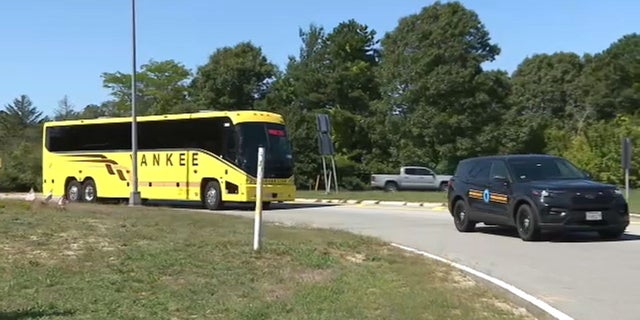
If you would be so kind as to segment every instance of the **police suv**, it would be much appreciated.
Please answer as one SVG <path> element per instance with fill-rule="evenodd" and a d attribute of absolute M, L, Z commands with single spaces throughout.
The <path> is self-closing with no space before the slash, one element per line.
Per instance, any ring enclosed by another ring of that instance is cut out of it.
<path fill-rule="evenodd" d="M 545 154 L 533 155 L 500 155 L 470 158 L 460 161 L 448 186 L 448 206 L 456 227 L 460 232 L 469 232 L 474 230 L 477 223 L 515 227 L 521 239 L 527 241 L 538 239 L 542 231 L 596 231 L 604 238 L 616 238 L 622 235 L 629 224 L 629 216 L 628 205 L 621 192 L 616 186 L 600 183 L 592 180 L 589 175 L 564 158 Z"/>

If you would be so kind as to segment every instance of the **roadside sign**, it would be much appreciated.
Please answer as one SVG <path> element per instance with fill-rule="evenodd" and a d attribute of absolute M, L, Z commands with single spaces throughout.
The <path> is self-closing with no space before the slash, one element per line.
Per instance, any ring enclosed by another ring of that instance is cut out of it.
<path fill-rule="evenodd" d="M 631 143 L 630 138 L 627 137 L 622 139 L 622 155 L 621 160 L 622 168 L 626 170 L 630 169 L 631 165 Z"/>

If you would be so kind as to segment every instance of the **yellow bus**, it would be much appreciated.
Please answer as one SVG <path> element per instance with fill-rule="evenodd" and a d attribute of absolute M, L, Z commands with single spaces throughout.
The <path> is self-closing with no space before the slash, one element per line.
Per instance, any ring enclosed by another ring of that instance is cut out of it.
<path fill-rule="evenodd" d="M 204 207 L 213 210 L 222 209 L 225 202 L 256 202 L 257 148 L 265 146 L 265 164 L 263 182 L 263 206 L 267 207 L 273 201 L 281 202 L 295 200 L 295 191 L 292 150 L 283 116 L 275 113 L 243 110 L 239 111 L 204 111 L 195 113 L 137 116 L 138 140 L 138 188 L 141 200 L 200 201 Z M 132 189 L 131 116 L 79 120 L 54 121 L 43 124 L 42 193 L 63 196 L 71 202 L 93 202 L 99 199 L 127 200 Z"/>

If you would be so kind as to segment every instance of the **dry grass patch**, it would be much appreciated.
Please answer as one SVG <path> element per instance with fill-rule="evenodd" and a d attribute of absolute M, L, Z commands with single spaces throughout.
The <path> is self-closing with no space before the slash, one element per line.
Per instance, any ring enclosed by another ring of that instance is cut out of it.
<path fill-rule="evenodd" d="M 266 225 L 263 252 L 252 252 L 253 221 L 247 219 L 201 212 L 174 211 L 165 209 L 99 205 L 71 205 L 64 211 L 43 207 L 34 207 L 24 202 L 0 200 L 0 317 L 64 319 L 352 319 L 528 319 L 521 311 L 449 267 L 400 250 L 378 240 L 344 232 Z"/>

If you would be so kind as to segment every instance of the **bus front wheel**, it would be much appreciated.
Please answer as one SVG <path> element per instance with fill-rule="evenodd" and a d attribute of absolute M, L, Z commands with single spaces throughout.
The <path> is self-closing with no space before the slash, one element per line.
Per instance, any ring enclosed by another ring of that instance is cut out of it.
<path fill-rule="evenodd" d="M 221 193 L 220 186 L 217 181 L 209 181 L 206 185 L 204 189 L 203 196 L 203 202 L 205 207 L 210 210 L 218 210 L 222 208 Z"/>

